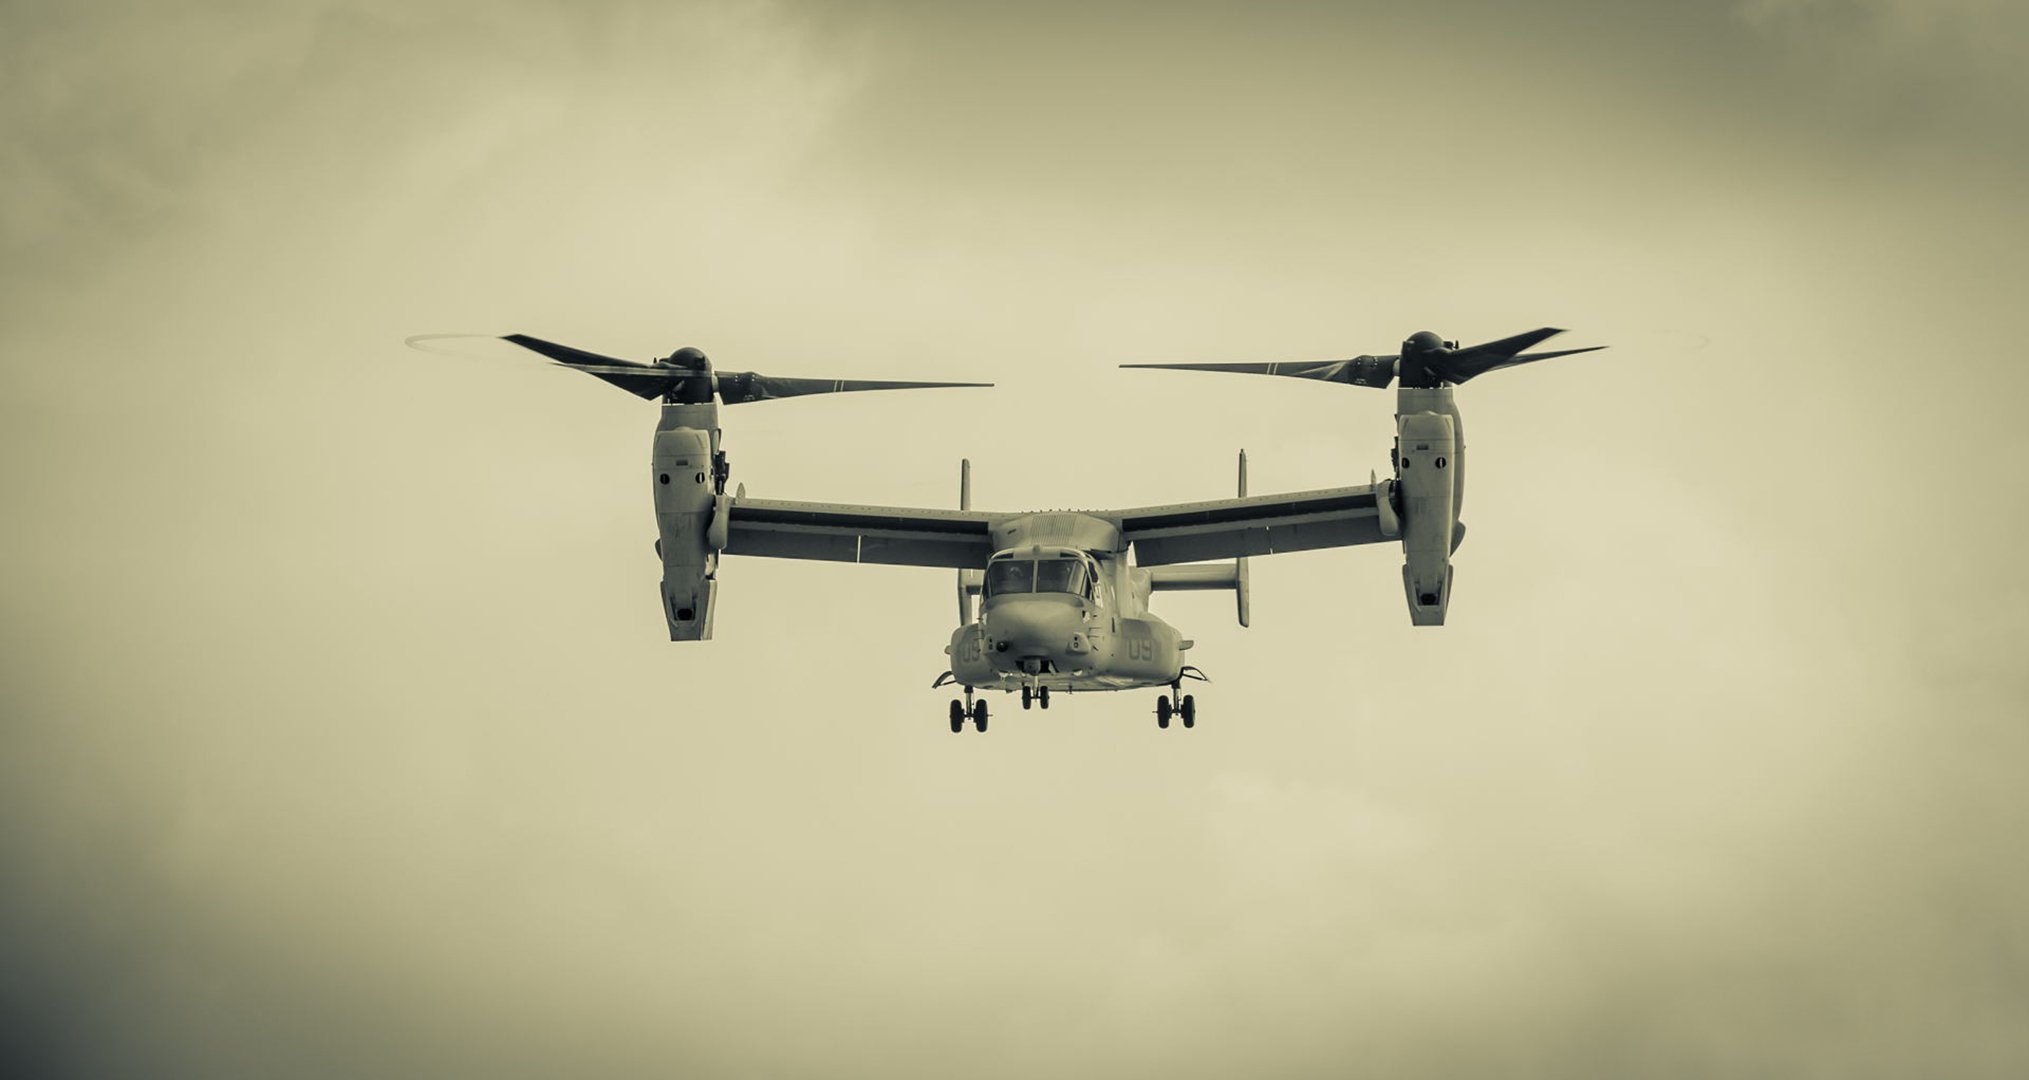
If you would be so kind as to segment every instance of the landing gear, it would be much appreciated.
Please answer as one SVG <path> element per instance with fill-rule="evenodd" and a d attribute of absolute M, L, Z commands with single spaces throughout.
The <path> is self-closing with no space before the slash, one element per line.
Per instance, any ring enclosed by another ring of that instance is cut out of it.
<path fill-rule="evenodd" d="M 988 719 L 988 708 L 985 700 L 974 700 L 974 687 L 967 685 L 964 700 L 954 699 L 949 704 L 949 718 L 952 733 L 958 733 L 962 731 L 967 720 L 971 720 L 976 730 L 982 732 L 987 731 Z"/>
<path fill-rule="evenodd" d="M 1179 696 L 1181 679 L 1171 684 L 1170 692 L 1158 698 L 1156 713 L 1158 728 L 1168 729 L 1173 716 L 1180 718 L 1185 729 L 1195 727 L 1196 711 L 1194 696 L 1186 694 Z"/>

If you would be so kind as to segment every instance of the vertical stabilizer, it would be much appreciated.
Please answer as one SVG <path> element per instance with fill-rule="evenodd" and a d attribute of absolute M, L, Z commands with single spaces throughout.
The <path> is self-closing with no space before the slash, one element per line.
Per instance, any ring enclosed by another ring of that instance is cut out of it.
<path fill-rule="evenodd" d="M 1235 577 L 1236 611 L 1238 623 L 1244 628 L 1250 625 L 1251 612 L 1249 578 L 1247 557 L 1243 555 L 1236 558 Z M 1243 499 L 1247 496 L 1248 490 L 1246 450 L 1239 450 L 1238 461 L 1237 495 Z"/>
<path fill-rule="evenodd" d="M 983 591 L 984 571 L 977 569 L 958 569 L 957 574 L 957 597 L 961 627 L 975 622 L 974 598 Z M 971 472 L 969 459 L 962 459 L 959 498 L 959 510 L 971 510 Z"/>

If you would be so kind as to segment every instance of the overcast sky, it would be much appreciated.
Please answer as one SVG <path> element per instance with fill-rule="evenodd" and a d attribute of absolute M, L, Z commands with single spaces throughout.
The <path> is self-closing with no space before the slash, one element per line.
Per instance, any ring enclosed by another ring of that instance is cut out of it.
<path fill-rule="evenodd" d="M 1277 4 L 15 3 L 0 18 L 0 995 L 6 1056 L 36 1076 L 2019 1076 L 2029 1073 L 2028 573 L 2019 312 L 2029 275 L 2029 15 L 2003 0 Z M 1124 506 L 1227 495 L 1241 446 L 1257 493 L 1359 483 L 1387 464 L 1392 393 L 1115 368 L 1124 361 L 1321 359 L 1388 351 L 1418 328 L 1477 342 L 1547 324 L 1608 350 L 1479 379 L 1460 391 L 1473 462 L 1450 626 L 1410 628 L 1394 550 L 1376 547 L 1257 559 L 1251 630 L 1222 595 L 1159 598 L 1207 673 L 1196 731 L 1155 729 L 1152 693 L 1081 696 L 954 738 L 935 690 L 956 608 L 947 571 L 727 559 L 712 643 L 665 642 L 646 463 L 655 408 L 578 374 L 405 350 L 408 334 L 523 332 L 636 359 L 696 344 L 724 367 L 790 375 L 995 381 L 996 389 L 781 401 L 725 411 L 734 478 L 763 497 L 953 506 L 962 455 L 983 509 Z"/>

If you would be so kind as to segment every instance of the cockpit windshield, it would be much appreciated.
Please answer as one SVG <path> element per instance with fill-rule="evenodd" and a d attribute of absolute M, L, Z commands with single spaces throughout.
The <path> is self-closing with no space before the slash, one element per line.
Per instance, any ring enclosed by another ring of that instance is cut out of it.
<path fill-rule="evenodd" d="M 1082 564 L 1071 559 L 1039 561 L 1036 565 L 1035 591 L 1039 592 L 1079 594 L 1084 591 L 1085 572 Z"/>
<path fill-rule="evenodd" d="M 989 565 L 984 582 L 984 595 L 989 598 L 1011 594 L 1050 593 L 1090 596 L 1090 578 L 1084 561 L 1073 555 L 1035 559 L 1018 558 L 995 560 Z"/>
<path fill-rule="evenodd" d="M 984 585 L 984 595 L 988 597 L 1013 593 L 1029 593 L 1034 591 L 1034 562 L 1030 560 L 1009 560 L 992 563 L 987 572 Z"/>

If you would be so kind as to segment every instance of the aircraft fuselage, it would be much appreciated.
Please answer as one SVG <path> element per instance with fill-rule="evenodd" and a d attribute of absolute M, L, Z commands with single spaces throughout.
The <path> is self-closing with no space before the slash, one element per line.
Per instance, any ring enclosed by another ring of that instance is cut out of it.
<path fill-rule="evenodd" d="M 1112 525 L 1100 519 L 1068 513 L 1026 515 L 1009 522 L 998 541 L 1014 541 L 994 555 L 984 575 L 979 616 L 955 630 L 948 648 L 954 680 L 980 689 L 1076 691 L 1118 690 L 1167 686 L 1179 680 L 1189 644 L 1176 629 L 1146 610 L 1151 588 L 1151 572 L 1130 566 L 1125 551 L 1114 550 Z"/>

